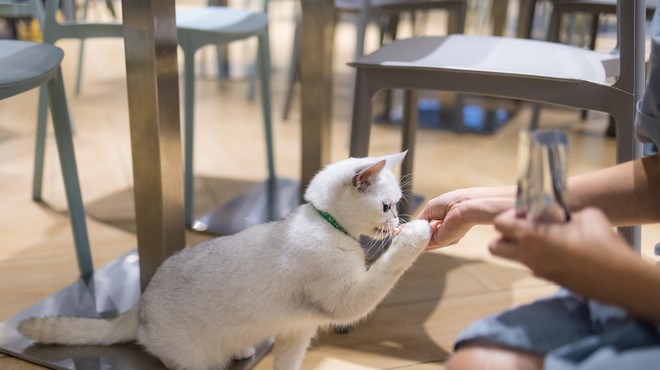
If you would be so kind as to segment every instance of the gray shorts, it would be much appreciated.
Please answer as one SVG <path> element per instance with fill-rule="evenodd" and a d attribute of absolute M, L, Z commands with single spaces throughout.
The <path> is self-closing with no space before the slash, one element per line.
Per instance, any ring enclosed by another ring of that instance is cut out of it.
<path fill-rule="evenodd" d="M 486 318 L 473 323 L 457 339 L 455 350 L 468 342 L 503 346 L 540 355 L 545 357 L 545 368 L 553 370 L 585 369 L 660 369 L 660 326 L 634 318 L 621 309 L 582 298 L 562 288 L 555 295 Z"/>

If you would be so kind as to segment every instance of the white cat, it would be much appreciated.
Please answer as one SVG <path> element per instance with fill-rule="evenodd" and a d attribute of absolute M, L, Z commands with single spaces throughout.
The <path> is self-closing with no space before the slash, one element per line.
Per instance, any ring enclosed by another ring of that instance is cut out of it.
<path fill-rule="evenodd" d="M 221 368 L 233 358 L 244 358 L 253 355 L 255 346 L 274 337 L 274 369 L 279 370 L 299 369 L 307 347 L 319 327 L 351 324 L 365 317 L 380 302 L 428 244 L 432 230 L 428 222 L 419 220 L 404 224 L 387 251 L 369 266 L 365 260 L 365 252 L 356 239 L 361 235 L 376 237 L 391 236 L 399 225 L 396 207 L 402 193 L 391 168 L 403 159 L 405 153 L 378 158 L 351 158 L 329 165 L 314 177 L 305 193 L 306 203 L 298 207 L 282 220 L 255 226 L 236 234 L 206 241 L 185 249 L 167 259 L 158 270 L 135 307 L 114 319 L 57 318 L 32 318 L 21 322 L 18 329 L 24 336 L 42 343 L 76 345 L 92 344 L 103 345 L 136 341 L 171 369 L 203 370 Z"/>

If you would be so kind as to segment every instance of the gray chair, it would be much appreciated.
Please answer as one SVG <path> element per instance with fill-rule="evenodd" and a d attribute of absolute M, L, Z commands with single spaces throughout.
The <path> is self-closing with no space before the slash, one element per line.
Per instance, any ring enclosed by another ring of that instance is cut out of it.
<path fill-rule="evenodd" d="M 177 37 L 184 54 L 185 96 L 184 100 L 185 112 L 184 120 L 185 132 L 184 139 L 185 161 L 184 165 L 185 213 L 186 226 L 193 226 L 194 197 L 193 157 L 194 117 L 194 82 L 195 68 L 194 57 L 196 52 L 202 47 L 208 45 L 220 45 L 253 37 L 258 37 L 258 61 L 261 86 L 262 108 L 264 122 L 268 173 L 269 179 L 275 179 L 274 156 L 273 152 L 270 89 L 270 57 L 268 35 L 268 16 L 264 13 L 256 13 L 244 10 L 215 6 L 203 8 L 177 9 Z"/>
<path fill-rule="evenodd" d="M 69 114 L 60 65 L 64 55 L 61 49 L 50 45 L 35 43 L 5 40 L 0 40 L 0 99 L 5 99 L 41 86 L 45 86 L 44 90 L 50 103 L 55 135 L 65 187 L 79 270 L 82 277 L 89 276 L 93 271 L 88 235 L 75 158 Z"/>
<path fill-rule="evenodd" d="M 598 36 L 598 32 L 601 16 L 615 14 L 617 13 L 617 0 L 542 0 L 551 4 L 551 9 L 546 35 L 546 40 L 554 42 L 567 42 L 561 40 L 563 31 L 569 35 L 568 27 L 570 23 L 566 21 L 565 17 L 579 14 L 585 14 L 590 15 L 589 24 L 589 35 L 587 47 L 591 50 L 595 50 Z M 656 7 L 656 2 L 653 0 L 647 0 L 645 7 L 645 15 L 647 22 L 652 18 Z M 527 0 L 534 4 L 528 8 L 532 13 L 528 15 L 529 24 L 525 25 L 526 31 L 528 38 L 531 34 L 532 22 L 534 18 L 533 11 L 538 0 Z M 540 104 L 536 104 L 533 111 L 532 126 L 533 128 L 537 127 L 540 111 Z M 612 119 L 607 132 L 609 136 L 615 136 L 615 125 Z M 581 110 L 582 119 L 586 119 L 587 110 Z"/>
<path fill-rule="evenodd" d="M 183 52 L 185 77 L 184 94 L 185 160 L 185 206 L 186 224 L 192 227 L 194 208 L 193 191 L 194 187 L 193 166 L 194 98 L 195 67 L 194 56 L 197 50 L 203 46 L 213 44 L 224 44 L 257 36 L 259 40 L 259 65 L 262 99 L 262 108 L 264 116 L 268 169 L 269 178 L 275 178 L 274 160 L 271 127 L 270 75 L 270 58 L 268 42 L 268 19 L 266 14 L 217 6 L 200 8 L 185 8 L 177 9 L 177 38 Z M 46 4 L 43 29 L 45 43 L 53 44 L 61 39 L 81 39 L 115 37 L 123 38 L 123 25 L 119 22 L 98 22 L 70 21 L 58 22 L 55 16 L 61 0 L 46 0 Z M 43 91 L 40 97 L 37 131 L 37 144 L 33 182 L 33 199 L 37 200 L 41 199 L 45 146 L 47 101 Z M 26 0 L 38 4 L 42 0 Z"/>
<path fill-rule="evenodd" d="M 40 29 L 43 29 L 43 25 L 44 13 L 42 4 L 33 0 L 24 1 L 18 0 L 0 0 L 0 18 L 11 19 L 16 19 L 20 18 L 29 19 L 33 19 L 37 21 Z M 17 39 L 18 39 L 18 34 L 11 35 Z"/>
<path fill-rule="evenodd" d="M 354 14 L 356 18 L 355 23 L 356 29 L 355 58 L 363 55 L 366 31 L 370 22 L 376 21 L 381 22 L 385 19 L 391 22 L 393 27 L 391 37 L 396 39 L 396 24 L 399 16 L 404 13 L 414 13 L 418 11 L 441 10 L 447 11 L 448 15 L 447 33 L 462 33 L 465 25 L 465 16 L 467 5 L 467 0 L 334 0 L 336 18 L 341 14 Z M 293 95 L 294 84 L 299 79 L 300 31 L 300 19 L 296 18 L 296 23 L 288 83 L 283 110 L 283 119 L 287 119 L 289 114 Z"/>
<path fill-rule="evenodd" d="M 44 12 L 43 7 L 39 2 L 32 0 L 27 1 L 9 0 L 0 0 L 0 18 L 31 18 L 36 19 L 40 27 L 43 27 Z"/>
<path fill-rule="evenodd" d="M 415 90 L 439 90 L 508 98 L 606 112 L 614 117 L 617 126 L 616 141 L 618 163 L 638 157 L 641 148 L 634 138 L 635 103 L 644 88 L 644 2 L 640 0 L 618 0 L 618 49 L 610 53 L 601 53 L 551 42 L 501 37 L 453 35 L 445 37 L 418 37 L 393 42 L 373 53 L 358 59 L 351 64 L 357 70 L 350 144 L 350 156 L 367 156 L 372 118 L 372 97 L 377 91 L 397 88 L 406 90 L 404 101 L 403 141 L 402 148 L 409 151 L 402 167 L 402 176 L 412 176 L 416 127 Z M 621 229 L 633 246 L 639 246 L 639 227 Z M 412 180 L 403 192 L 410 197 Z M 618 76 L 612 84 L 606 76 Z M 404 209 L 402 213 L 410 213 L 412 209 Z"/>
<path fill-rule="evenodd" d="M 76 78 L 74 90 L 75 95 L 79 95 L 81 91 L 82 79 L 82 74 L 84 54 L 85 48 L 85 40 L 83 37 L 80 41 L 77 64 L 76 74 Z M 105 5 L 113 20 L 117 20 L 117 15 L 116 11 L 114 7 L 113 0 L 105 0 Z M 89 10 L 90 0 L 84 0 L 83 7 L 82 20 L 87 21 Z"/>
<path fill-rule="evenodd" d="M 42 22 L 43 27 L 44 43 L 49 44 L 53 44 L 62 39 L 116 38 L 123 38 L 123 28 L 121 24 L 116 22 L 99 23 L 70 21 L 58 22 L 56 15 L 61 0 L 46 0 L 45 5 L 44 18 Z M 47 119 L 48 102 L 45 91 L 42 89 L 40 93 L 38 111 L 36 138 L 37 142 L 35 160 L 33 183 L 33 194 L 32 196 L 34 200 L 41 200 L 42 194 L 43 171 L 45 152 L 46 127 Z M 41 7 L 41 0 L 27 0 L 27 2 L 35 3 Z"/>

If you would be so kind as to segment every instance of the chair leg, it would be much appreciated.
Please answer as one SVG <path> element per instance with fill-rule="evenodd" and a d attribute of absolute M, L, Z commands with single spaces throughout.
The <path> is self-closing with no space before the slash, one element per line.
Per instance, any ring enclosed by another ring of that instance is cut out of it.
<path fill-rule="evenodd" d="M 614 120 L 616 133 L 616 159 L 617 163 L 624 163 L 640 157 L 642 150 L 642 145 L 635 139 L 633 122 L 636 111 L 634 102 L 629 102 L 629 104 L 619 104 L 619 112 L 613 112 L 609 120 Z M 639 225 L 627 227 L 619 227 L 618 232 L 631 246 L 637 252 L 641 252 L 641 230 Z"/>
<path fill-rule="evenodd" d="M 256 94 L 256 70 L 255 66 L 257 63 L 256 61 L 254 62 L 248 66 L 248 76 L 249 80 L 247 96 L 247 100 L 250 101 L 254 101 Z"/>
<path fill-rule="evenodd" d="M 301 23 L 300 17 L 297 17 L 295 23 L 294 36 L 292 50 L 289 73 L 288 79 L 288 83 L 283 111 L 283 120 L 287 120 L 289 116 L 294 90 L 294 86 L 300 75 L 300 41 Z"/>
<path fill-rule="evenodd" d="M 369 88 L 366 73 L 361 68 L 357 68 L 356 72 L 355 87 L 353 101 L 353 110 L 350 143 L 350 157 L 363 157 L 368 154 L 371 128 L 372 102 L 372 93 Z"/>
<path fill-rule="evenodd" d="M 193 164 L 194 115 L 195 75 L 195 59 L 194 61 L 195 50 L 191 50 L 183 49 L 184 53 L 184 194 L 185 222 L 187 227 L 192 227 L 193 223 L 194 207 L 194 187 Z"/>
<path fill-rule="evenodd" d="M 85 39 L 81 39 L 80 42 L 79 52 L 78 57 L 77 64 L 76 77 L 75 88 L 74 92 L 76 96 L 80 95 L 81 90 L 82 78 L 82 72 L 84 55 L 85 43 Z"/>
<path fill-rule="evenodd" d="M 357 22 L 356 24 L 357 32 L 355 52 L 355 58 L 358 58 L 362 56 L 364 52 L 364 47 L 366 31 L 368 24 L 369 20 L 367 12 L 368 11 L 362 10 L 358 14 Z"/>
<path fill-rule="evenodd" d="M 224 80 L 229 78 L 229 63 L 226 52 L 227 48 L 222 45 L 216 45 L 215 49 L 216 53 L 216 59 L 218 71 L 218 87 L 222 88 Z"/>
<path fill-rule="evenodd" d="M 112 0 L 106 0 L 106 6 L 110 12 L 113 18 L 113 19 L 117 19 L 117 13 Z"/>
<path fill-rule="evenodd" d="M 65 187 L 69 211 L 71 220 L 79 270 L 82 277 L 88 277 L 93 271 L 93 267 L 86 224 L 84 207 L 81 194 L 73 145 L 71 125 L 63 83 L 61 69 L 57 68 L 56 76 L 47 83 L 48 95 L 50 104 L 55 135 Z"/>
<path fill-rule="evenodd" d="M 47 87 L 40 87 L 38 106 L 38 110 L 35 145 L 35 159 L 33 173 L 32 199 L 36 201 L 42 201 L 42 191 L 45 151 L 45 143 L 47 131 L 48 95 Z"/>
<path fill-rule="evenodd" d="M 82 73 L 82 68 L 84 56 L 85 42 L 84 38 L 80 40 L 79 52 L 78 57 L 76 75 L 76 80 L 74 92 L 77 97 L 81 91 Z M 87 20 L 89 8 L 89 0 L 85 0 L 83 7 L 83 12 L 82 19 Z M 114 17 L 114 11 L 113 14 Z"/>
<path fill-rule="evenodd" d="M 531 131 L 537 130 L 539 125 L 541 108 L 541 103 L 532 103 L 532 112 L 530 120 L 530 124 L 529 126 Z"/>
<path fill-rule="evenodd" d="M 418 92 L 415 90 L 404 90 L 404 106 L 402 130 L 402 151 L 407 151 L 406 157 L 404 158 L 401 169 L 401 186 L 403 196 L 399 211 L 400 217 L 406 220 L 410 220 L 414 211 L 414 202 L 412 190 L 414 154 L 415 150 L 417 126 L 418 124 L 418 111 L 417 106 Z"/>
<path fill-rule="evenodd" d="M 265 133 L 268 174 L 270 180 L 275 179 L 276 175 L 275 173 L 274 156 L 272 128 L 272 113 L 271 100 L 270 77 L 270 70 L 271 66 L 270 57 L 268 31 L 259 36 L 258 45 L 259 75 L 260 73 L 261 89 L 262 105 Z"/>

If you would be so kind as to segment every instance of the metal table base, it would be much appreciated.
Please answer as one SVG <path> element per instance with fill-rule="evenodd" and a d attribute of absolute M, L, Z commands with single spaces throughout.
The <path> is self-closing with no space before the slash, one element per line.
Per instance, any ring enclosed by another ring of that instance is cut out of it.
<path fill-rule="evenodd" d="M 233 234 L 253 225 L 281 219 L 300 204 L 300 181 L 280 178 L 274 178 L 254 185 L 246 189 L 244 193 L 237 195 L 219 208 L 208 213 L 193 222 L 192 228 L 197 231 L 206 232 L 221 235 L 228 235 Z"/>
<path fill-rule="evenodd" d="M 111 317 L 127 310 L 137 302 L 140 292 L 139 258 L 136 251 L 132 251 L 94 272 L 93 276 L 87 280 L 80 279 L 62 290 L 30 307 L 0 325 L 0 352 L 53 369 L 88 370 L 113 369 L 132 370 L 148 369 L 152 370 L 167 369 L 160 361 L 135 344 L 108 346 L 61 346 L 36 344 L 24 338 L 15 330 L 16 326 L 22 319 L 37 316 Z M 243 370 L 252 369 L 271 349 L 271 343 L 264 343 L 258 348 L 256 353 L 252 358 L 233 362 L 229 370 Z"/>

